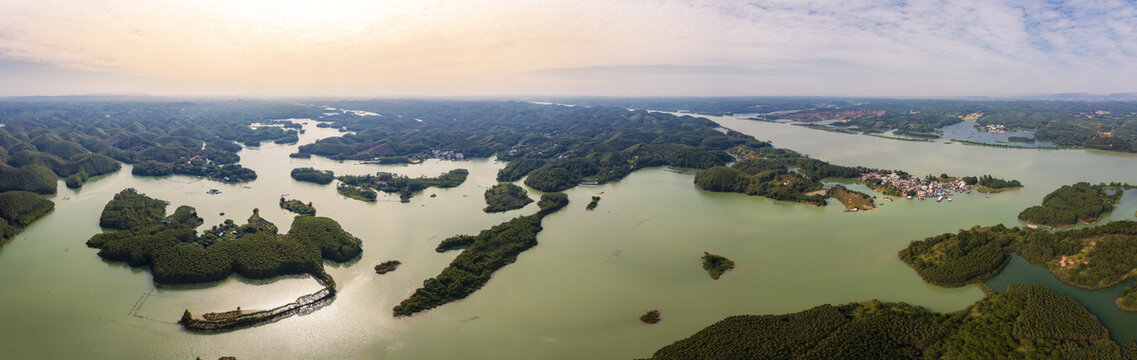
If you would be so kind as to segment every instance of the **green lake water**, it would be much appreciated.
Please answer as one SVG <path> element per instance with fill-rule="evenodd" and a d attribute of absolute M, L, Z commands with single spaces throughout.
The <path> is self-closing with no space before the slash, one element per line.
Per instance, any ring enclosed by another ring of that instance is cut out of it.
<path fill-rule="evenodd" d="M 1137 156 L 1099 152 L 1007 149 L 891 140 L 811 130 L 789 125 L 711 116 L 722 125 L 834 163 L 900 169 L 919 174 L 993 175 L 1021 180 L 1027 187 L 999 194 L 959 194 L 950 202 L 895 200 L 866 213 L 844 213 L 841 206 L 818 207 L 742 195 L 704 192 L 692 186 L 693 176 L 657 168 L 638 171 L 619 182 L 568 189 L 571 205 L 545 219 L 536 245 L 470 297 L 408 318 L 393 318 L 390 310 L 428 278 L 437 274 L 458 252 L 438 254 L 433 249 L 446 236 L 472 234 L 518 215 L 536 212 L 536 204 L 505 213 L 485 214 L 482 195 L 504 163 L 488 159 L 456 162 L 433 160 L 417 165 L 384 166 L 287 157 L 297 146 L 269 144 L 241 151 L 242 164 L 257 171 L 259 179 L 247 184 L 224 184 L 180 175 L 158 179 L 131 176 L 129 168 L 90 182 L 76 193 L 60 185 L 55 210 L 0 249 L 0 349 L 9 358 L 216 358 L 227 354 L 241 358 L 514 359 L 624 359 L 642 357 L 729 315 L 795 312 L 821 304 L 875 299 L 913 303 L 938 311 L 960 310 L 983 296 L 975 286 L 950 290 L 926 284 L 895 256 L 909 241 L 976 225 L 1017 224 L 1016 214 L 1059 186 L 1078 181 L 1137 181 Z M 313 202 L 319 215 L 332 217 L 364 242 L 362 259 L 348 264 L 327 264 L 340 290 L 334 302 L 319 311 L 240 331 L 206 335 L 189 333 L 172 323 L 186 310 L 201 312 L 274 307 L 320 288 L 314 280 L 303 276 L 264 281 L 236 278 L 194 286 L 154 286 L 148 271 L 102 260 L 83 243 L 96 232 L 100 208 L 126 186 L 177 205 L 194 205 L 209 227 L 229 217 L 242 224 L 254 208 L 285 230 L 293 217 L 276 205 L 281 195 Z M 396 196 L 381 196 L 378 203 L 366 203 L 338 196 L 334 187 L 293 181 L 287 173 L 304 165 L 351 175 L 387 171 L 413 176 L 434 175 L 459 167 L 471 170 L 467 182 L 454 189 L 429 189 L 402 205 Z M 1120 289 L 1091 292 L 1064 289 L 1104 318 L 1117 338 L 1137 337 L 1137 320 L 1091 303 Z M 994 283 L 1046 280 L 1046 272 L 1017 258 Z M 704 250 L 735 260 L 736 268 L 715 282 L 699 267 Z M 1130 193 L 1110 219 L 1133 218 L 1137 200 Z M 300 144 L 340 133 L 307 125 Z M 396 272 L 374 275 L 373 265 L 393 259 L 404 263 Z M 651 308 L 663 312 L 660 324 L 642 325 L 637 317 Z M 595 211 L 584 210 L 592 195 L 603 197 Z M 221 195 L 204 194 L 215 187 Z"/>

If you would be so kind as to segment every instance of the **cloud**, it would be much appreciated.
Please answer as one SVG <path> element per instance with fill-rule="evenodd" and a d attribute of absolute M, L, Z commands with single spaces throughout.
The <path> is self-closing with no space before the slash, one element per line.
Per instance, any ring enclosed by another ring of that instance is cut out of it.
<path fill-rule="evenodd" d="M 0 59 L 48 64 L 61 68 L 178 81 L 215 82 L 255 91 L 390 94 L 563 93 L 570 90 L 590 94 L 635 95 L 645 89 L 624 82 L 650 82 L 653 93 L 676 95 L 779 95 L 841 95 L 914 96 L 998 95 L 1045 92 L 1124 92 L 1137 90 L 1137 4 L 1123 0 L 1006 1 L 825 1 L 791 0 L 721 1 L 634 0 L 620 1 L 333 0 L 318 2 L 299 0 L 218 0 L 142 2 L 122 0 L 48 0 L 40 1 L 0 0 Z"/>

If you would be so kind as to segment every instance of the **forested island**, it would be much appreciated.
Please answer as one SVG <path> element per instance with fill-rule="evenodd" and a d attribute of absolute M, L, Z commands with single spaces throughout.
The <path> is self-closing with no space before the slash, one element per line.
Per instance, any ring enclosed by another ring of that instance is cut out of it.
<path fill-rule="evenodd" d="M 191 206 L 179 206 L 173 215 L 166 216 L 166 202 L 148 197 L 131 189 L 125 189 L 116 195 L 105 207 L 100 219 L 100 225 L 112 231 L 96 234 L 87 241 L 87 246 L 99 249 L 98 255 L 106 260 L 121 261 L 136 267 L 148 266 L 156 283 L 165 284 L 198 283 L 221 280 L 235 273 L 248 278 L 259 279 L 292 274 L 309 274 L 325 285 L 325 289 L 292 303 L 270 311 L 211 318 L 207 315 L 204 320 L 193 319 L 187 311 L 181 323 L 189 329 L 215 331 L 250 325 L 290 314 L 335 295 L 335 281 L 324 271 L 323 260 L 342 262 L 358 257 L 361 252 L 361 240 L 344 231 L 337 222 L 327 217 L 297 216 L 287 234 L 277 234 L 277 226 L 260 217 L 256 208 L 245 225 L 237 225 L 231 219 L 200 234 L 193 230 L 203 222 Z"/>
<path fill-rule="evenodd" d="M 1034 224 L 1053 226 L 1069 226 L 1078 223 L 1091 224 L 1097 222 L 1101 216 L 1113 210 L 1123 194 L 1123 190 L 1132 187 L 1127 184 L 1103 184 L 1093 185 L 1083 182 L 1070 185 L 1065 185 L 1045 196 L 1042 205 L 1027 208 L 1019 214 L 1019 219 Z"/>
<path fill-rule="evenodd" d="M 465 248 L 439 275 L 423 282 L 423 286 L 393 309 L 394 316 L 407 316 L 465 298 L 485 285 L 495 271 L 515 261 L 520 253 L 537 245 L 536 235 L 542 230 L 541 223 L 544 217 L 559 210 L 568 204 L 568 197 L 563 193 L 548 193 L 543 195 L 538 203 L 539 210 L 536 214 L 518 217 L 480 232 L 477 236 L 461 235 L 444 241 L 443 244 L 450 243 L 449 249 Z M 438 252 L 445 251 L 441 243 Z"/>
<path fill-rule="evenodd" d="M 377 274 L 385 274 L 396 270 L 401 264 L 401 262 L 397 260 L 389 260 L 391 261 L 386 261 L 382 263 L 375 266 L 375 270 Z"/>
<path fill-rule="evenodd" d="M 958 359 L 1017 358 L 1058 359 L 1089 358 L 1116 359 L 1137 357 L 1137 345 L 1130 341 L 1120 347 L 1110 339 L 1109 332 L 1095 316 L 1071 298 L 1044 287 L 1032 284 L 1011 284 L 1005 291 L 989 293 L 985 298 L 963 310 L 952 313 L 935 313 L 910 304 L 872 301 L 839 305 L 822 305 L 796 313 L 781 315 L 743 315 L 729 317 L 655 352 L 651 359 Z"/>
<path fill-rule="evenodd" d="M 306 182 L 310 182 L 323 185 L 329 184 L 335 177 L 333 172 L 329 170 L 322 171 L 309 167 L 303 168 L 296 168 L 291 171 L 290 175 L 294 180 Z"/>
<path fill-rule="evenodd" d="M 661 319 L 660 315 L 661 315 L 660 311 L 656 310 L 651 310 L 640 316 L 640 321 L 647 324 L 654 324 L 658 323 Z"/>
<path fill-rule="evenodd" d="M 245 225 L 238 225 L 229 220 L 200 234 L 193 229 L 203 222 L 191 206 L 179 206 L 173 215 L 165 216 L 166 202 L 149 197 L 126 188 L 106 205 L 100 219 L 100 226 L 115 231 L 96 234 L 86 244 L 99 250 L 98 255 L 109 260 L 125 262 L 133 266 L 149 266 L 156 283 L 170 284 L 207 282 L 223 279 L 234 272 L 249 278 L 266 278 L 289 274 L 307 273 L 319 278 L 324 276 L 322 260 L 348 261 L 361 253 L 361 241 L 347 233 L 333 220 L 325 217 L 297 216 L 287 234 L 278 235 L 276 226 L 260 217 L 256 210 Z"/>
<path fill-rule="evenodd" d="M 592 196 L 591 200 L 590 201 L 586 206 L 586 210 L 591 211 L 595 209 L 598 205 L 598 203 L 601 199 L 601 197 L 599 196 Z"/>
<path fill-rule="evenodd" d="M 521 187 L 511 183 L 502 183 L 493 186 L 484 193 L 484 197 L 488 207 L 483 210 L 488 213 L 502 212 L 521 208 L 534 201 L 528 195 L 527 191 Z"/>
<path fill-rule="evenodd" d="M 702 266 L 705 271 L 707 271 L 711 278 L 715 280 L 719 279 L 723 273 L 734 268 L 734 262 L 722 256 L 717 255 L 704 252 L 702 259 Z"/>
<path fill-rule="evenodd" d="M 377 190 L 389 193 L 399 193 L 401 202 L 407 203 L 415 192 L 419 192 L 429 187 L 448 188 L 457 187 L 465 181 L 468 175 L 468 169 L 455 169 L 434 178 L 421 177 L 414 178 L 387 172 L 378 172 L 374 175 L 345 175 L 337 178 L 342 184 L 336 189 L 343 195 L 356 199 L 366 201 L 375 201 L 377 195 L 373 190 Z"/>
<path fill-rule="evenodd" d="M 313 207 L 311 202 L 306 204 L 296 199 L 287 200 L 282 196 L 280 199 L 280 208 L 290 211 L 299 215 L 312 216 L 316 216 L 316 209 Z"/>

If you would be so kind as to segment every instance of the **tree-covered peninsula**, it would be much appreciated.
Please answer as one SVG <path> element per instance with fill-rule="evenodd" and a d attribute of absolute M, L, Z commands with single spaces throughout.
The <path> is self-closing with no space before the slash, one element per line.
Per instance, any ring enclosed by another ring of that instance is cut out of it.
<path fill-rule="evenodd" d="M 767 144 L 757 147 L 746 146 L 733 148 L 731 152 L 742 158 L 729 167 L 717 166 L 698 172 L 694 180 L 697 187 L 704 190 L 720 192 L 735 192 L 766 197 L 777 200 L 793 201 L 822 206 L 826 205 L 825 196 L 817 194 L 805 194 L 824 188 L 821 179 L 830 177 L 855 179 L 869 169 L 839 166 L 818 160 L 809 158 L 792 151 L 774 148 Z"/>
<path fill-rule="evenodd" d="M 1065 185 L 1045 196 L 1042 205 L 1030 207 L 1019 214 L 1019 219 L 1030 223 L 1051 226 L 1067 226 L 1079 223 L 1091 224 L 1097 222 L 1101 216 L 1113 210 L 1122 195 L 1122 190 L 1131 186 L 1124 184 L 1103 184 L 1093 185 L 1083 182 L 1070 185 Z"/>
<path fill-rule="evenodd" d="M 1022 183 L 1017 180 L 1007 180 L 993 177 L 992 175 L 983 175 L 978 177 L 970 176 L 966 176 L 962 177 L 962 180 L 969 185 L 978 185 L 978 192 L 995 193 L 1011 189 L 1022 187 Z"/>
<path fill-rule="evenodd" d="M 910 304 L 872 301 L 839 305 L 823 305 L 796 313 L 781 315 L 743 315 L 729 317 L 655 352 L 650 359 L 985 359 L 991 358 L 1066 359 L 1080 358 L 1118 359 L 1136 356 L 1134 343 L 1125 344 L 1125 351 L 1110 339 L 1109 332 L 1096 317 L 1071 298 L 1044 287 L 1032 284 L 1011 284 L 1005 291 L 993 293 L 965 309 L 955 313 L 935 313 Z"/>
<path fill-rule="evenodd" d="M 528 204 L 533 202 L 525 189 L 517 185 L 510 183 L 502 183 L 493 186 L 484 193 L 484 198 L 488 206 L 483 210 L 488 213 L 502 212 L 521 208 Z"/>
<path fill-rule="evenodd" d="M 358 200 L 373 201 L 377 198 L 375 193 L 372 189 L 389 193 L 399 193 L 401 202 L 407 203 L 415 192 L 419 192 L 429 187 L 448 188 L 456 187 L 465 182 L 469 172 L 465 169 L 455 169 L 433 178 L 424 177 L 414 178 L 387 172 L 378 172 L 374 175 L 346 175 L 336 178 L 342 183 L 338 188 L 341 194 Z"/>
<path fill-rule="evenodd" d="M 26 191 L 8 191 L 0 193 L 0 245 L 2 245 L 29 225 L 54 209 L 54 203 L 38 194 Z"/>
<path fill-rule="evenodd" d="M 1026 228 L 1007 228 L 1001 225 L 974 228 L 956 233 L 944 234 L 913 242 L 899 253 L 900 259 L 914 268 L 921 277 L 933 284 L 952 287 L 983 281 L 998 274 L 1008 262 L 1010 252 L 1016 252 L 1032 263 L 1043 264 L 1058 278 L 1068 284 L 1086 289 L 1098 289 L 1110 287 L 1132 278 L 1137 271 L 1137 222 L 1125 220 L 1089 228 L 1056 232 Z"/>
<path fill-rule="evenodd" d="M 871 196 L 854 190 L 849 189 L 841 185 L 836 185 L 826 190 L 826 195 L 827 197 L 836 199 L 842 203 L 846 209 L 860 211 L 867 210 L 871 210 L 875 208 L 874 202 Z"/>
<path fill-rule="evenodd" d="M 518 217 L 483 231 L 475 236 L 466 235 L 449 239 L 443 242 L 462 243 L 451 248 L 466 248 L 439 275 L 423 282 L 423 286 L 393 309 L 394 316 L 407 316 L 465 298 L 485 285 L 495 271 L 515 261 L 520 253 L 537 245 L 536 234 L 542 230 L 541 223 L 544 217 L 559 210 L 568 204 L 568 196 L 562 193 L 549 193 L 543 195 L 538 203 L 540 209 L 536 214 Z M 445 251 L 440 244 L 439 252 Z M 450 239 L 462 239 L 456 241 Z"/>

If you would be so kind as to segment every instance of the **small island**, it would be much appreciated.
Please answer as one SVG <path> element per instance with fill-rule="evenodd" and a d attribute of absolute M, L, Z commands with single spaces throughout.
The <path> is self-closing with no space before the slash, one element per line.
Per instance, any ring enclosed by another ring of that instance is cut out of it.
<path fill-rule="evenodd" d="M 525 189 L 512 183 L 502 183 L 493 186 L 485 191 L 484 197 L 488 206 L 484 208 L 484 212 L 489 213 L 503 212 L 510 210 L 519 209 L 533 202 Z"/>
<path fill-rule="evenodd" d="M 319 184 L 324 185 L 329 184 L 335 177 L 333 172 L 328 170 L 322 171 L 309 167 L 304 168 L 296 168 L 291 171 L 290 175 L 294 180 Z"/>
<path fill-rule="evenodd" d="M 377 274 L 385 274 L 396 270 L 401 264 L 401 262 L 397 260 L 391 260 L 382 263 L 375 266 L 375 270 Z"/>
<path fill-rule="evenodd" d="M 316 216 L 316 209 L 313 207 L 311 202 L 306 204 L 296 199 L 287 200 L 282 196 L 280 199 L 280 206 L 281 208 L 303 216 Z"/>
<path fill-rule="evenodd" d="M 421 177 L 417 178 L 410 178 L 406 176 L 385 172 L 378 172 L 374 175 L 346 175 L 336 178 L 342 183 L 338 189 L 340 193 L 354 199 L 366 201 L 376 201 L 375 193 L 372 189 L 389 193 L 399 193 L 401 202 L 408 203 L 413 194 L 429 187 L 452 188 L 461 185 L 466 179 L 469 171 L 465 169 L 455 169 L 434 178 Z"/>
<path fill-rule="evenodd" d="M 1071 226 L 1078 223 L 1089 224 L 1097 223 L 1101 216 L 1113 210 L 1122 196 L 1123 190 L 1132 187 L 1127 184 L 1104 184 L 1092 185 L 1086 182 L 1082 182 L 1071 185 L 1065 185 L 1045 196 L 1042 205 L 1027 208 L 1019 214 L 1019 219 L 1032 224 L 1051 226 Z"/>
<path fill-rule="evenodd" d="M 598 205 L 598 203 L 601 199 L 601 197 L 599 196 L 592 196 L 591 201 L 587 204 L 586 209 L 587 211 L 591 211 L 595 209 Z"/>
<path fill-rule="evenodd" d="M 860 192 L 848 189 L 841 185 L 835 185 L 826 191 L 826 197 L 837 199 L 839 201 L 845 206 L 846 210 L 857 211 L 865 211 L 874 209 L 874 202 L 871 196 Z"/>
<path fill-rule="evenodd" d="M 659 310 L 651 310 L 640 316 L 640 321 L 647 324 L 656 324 L 661 320 L 660 315 L 661 314 Z"/>
<path fill-rule="evenodd" d="M 702 258 L 702 268 L 707 271 L 711 278 L 717 280 L 725 272 L 734 268 L 734 262 L 722 256 L 712 254 L 705 252 Z"/>

